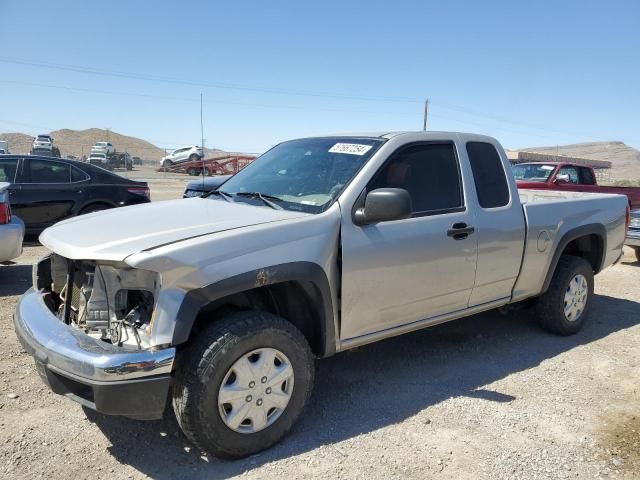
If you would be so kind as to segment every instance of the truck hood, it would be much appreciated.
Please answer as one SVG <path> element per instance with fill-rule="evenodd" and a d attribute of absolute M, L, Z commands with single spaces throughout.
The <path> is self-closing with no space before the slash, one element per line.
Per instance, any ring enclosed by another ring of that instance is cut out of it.
<path fill-rule="evenodd" d="M 298 218 L 309 214 L 238 203 L 232 203 L 209 198 L 192 198 L 149 203 L 142 205 L 117 208 L 72 218 L 61 222 L 45 230 L 40 236 L 40 242 L 49 249 L 67 258 L 74 259 L 121 261 L 130 255 L 142 251 L 196 237 L 243 227 Z"/>

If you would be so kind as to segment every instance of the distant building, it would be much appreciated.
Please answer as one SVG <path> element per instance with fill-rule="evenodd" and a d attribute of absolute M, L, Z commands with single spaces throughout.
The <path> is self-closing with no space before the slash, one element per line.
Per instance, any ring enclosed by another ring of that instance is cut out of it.
<path fill-rule="evenodd" d="M 612 163 L 608 161 L 596 160 L 583 158 L 541 153 L 522 151 L 507 151 L 507 157 L 512 164 L 531 162 L 563 162 L 574 163 L 589 166 L 595 169 L 609 169 L 612 167 Z"/>

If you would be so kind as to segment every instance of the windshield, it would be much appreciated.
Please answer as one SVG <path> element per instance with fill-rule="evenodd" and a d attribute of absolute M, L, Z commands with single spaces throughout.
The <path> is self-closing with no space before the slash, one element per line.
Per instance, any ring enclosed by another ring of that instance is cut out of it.
<path fill-rule="evenodd" d="M 103 146 L 107 146 L 107 143 L 105 142 L 98 142 L 94 145 L 102 147 Z"/>
<path fill-rule="evenodd" d="M 93 158 L 106 158 L 106 154 L 102 153 L 92 153 L 91 156 Z"/>
<path fill-rule="evenodd" d="M 360 168 L 385 141 L 379 139 L 350 137 L 330 137 L 293 140 L 278 145 L 261 156 L 226 182 L 221 189 L 228 193 L 237 195 L 234 200 L 260 204 L 260 201 L 248 196 L 242 196 L 243 193 L 258 193 L 275 198 L 279 206 L 285 209 L 317 213 L 323 211 L 338 196 Z"/>
<path fill-rule="evenodd" d="M 555 165 L 539 164 L 520 164 L 512 166 L 512 171 L 516 180 L 520 180 L 534 182 L 546 182 L 555 169 Z"/>

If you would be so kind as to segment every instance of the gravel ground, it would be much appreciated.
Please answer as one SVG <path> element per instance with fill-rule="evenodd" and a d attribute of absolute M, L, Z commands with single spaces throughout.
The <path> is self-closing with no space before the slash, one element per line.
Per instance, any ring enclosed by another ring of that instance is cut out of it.
<path fill-rule="evenodd" d="M 506 316 L 491 312 L 364 347 L 317 362 L 316 389 L 306 416 L 282 443 L 268 451 L 241 461 L 223 462 L 210 458 L 190 446 L 170 414 L 162 421 L 144 422 L 98 415 L 48 391 L 39 380 L 30 357 L 19 346 L 10 320 L 18 296 L 30 286 L 30 264 L 44 252 L 44 247 L 28 246 L 16 263 L 0 267 L 0 478 L 224 478 L 240 475 L 250 478 L 410 478 L 640 478 L 640 358 L 636 352 L 640 341 L 640 263 L 630 256 L 598 276 L 590 322 L 580 334 L 565 339 L 539 331 L 530 312 L 522 309 Z"/>

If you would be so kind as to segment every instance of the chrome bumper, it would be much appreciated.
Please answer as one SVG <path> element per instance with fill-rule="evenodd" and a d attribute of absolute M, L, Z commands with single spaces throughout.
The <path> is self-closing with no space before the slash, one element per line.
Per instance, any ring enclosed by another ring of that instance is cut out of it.
<path fill-rule="evenodd" d="M 640 247 L 640 231 L 635 231 L 629 230 L 625 241 L 625 245 L 632 247 Z"/>
<path fill-rule="evenodd" d="M 162 413 L 169 388 L 175 352 L 175 348 L 127 351 L 121 348 L 88 336 L 83 332 L 60 321 L 44 303 L 44 294 L 31 288 L 21 297 L 14 314 L 14 325 L 18 338 L 26 351 L 34 357 L 40 375 L 55 393 L 66 395 L 87 406 L 104 413 L 142 418 L 157 418 Z"/>

